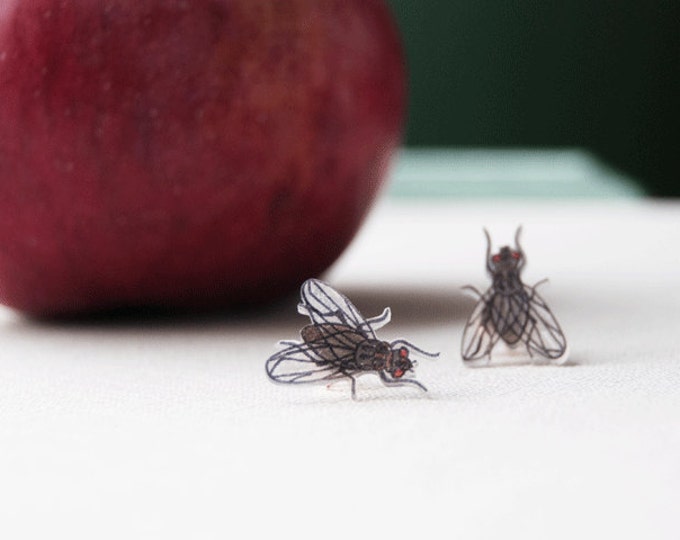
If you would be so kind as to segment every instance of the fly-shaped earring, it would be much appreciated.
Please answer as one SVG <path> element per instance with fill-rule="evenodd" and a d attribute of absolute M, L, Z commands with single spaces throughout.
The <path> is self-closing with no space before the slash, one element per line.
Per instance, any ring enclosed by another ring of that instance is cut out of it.
<path fill-rule="evenodd" d="M 499 252 L 491 255 L 491 240 L 488 231 L 484 229 L 487 241 L 486 267 L 492 279 L 492 284 L 486 292 L 482 293 L 470 285 L 464 288 L 475 294 L 478 301 L 464 329 L 461 351 L 463 361 L 468 364 L 473 364 L 479 361 L 490 361 L 492 351 L 500 340 L 512 348 L 523 344 L 532 359 L 536 356 L 554 363 L 564 363 L 567 359 L 567 346 L 566 339 L 558 323 L 546 303 L 536 291 L 536 287 L 548 280 L 543 280 L 532 286 L 525 285 L 521 280 L 520 274 L 525 264 L 526 259 L 519 240 L 521 227 L 516 230 L 514 250 L 507 246 L 502 247 Z"/>
<path fill-rule="evenodd" d="M 294 384 L 319 382 L 330 383 L 347 378 L 351 383 L 352 398 L 356 399 L 356 377 L 369 373 L 376 373 L 386 386 L 403 386 L 410 385 L 426 391 L 425 387 L 418 381 L 404 376 L 413 370 L 416 362 L 408 356 L 410 351 L 422 356 L 437 357 L 439 353 L 433 354 L 422 350 L 410 343 L 401 339 L 390 342 L 380 341 L 374 331 L 390 322 L 391 311 L 387 307 L 381 315 L 366 320 L 349 300 L 327 284 L 315 279 L 308 279 L 301 287 L 301 302 L 298 306 L 299 313 L 309 316 L 311 323 L 300 330 L 302 341 L 282 341 L 278 343 L 283 348 L 268 359 L 265 366 L 268 377 L 276 382 Z"/>

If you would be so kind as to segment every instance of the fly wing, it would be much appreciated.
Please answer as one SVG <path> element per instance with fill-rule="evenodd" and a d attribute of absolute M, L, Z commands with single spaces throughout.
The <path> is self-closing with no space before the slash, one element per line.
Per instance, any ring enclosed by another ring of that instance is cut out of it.
<path fill-rule="evenodd" d="M 267 375 L 276 382 L 295 384 L 334 380 L 347 376 L 342 367 L 342 357 L 336 361 L 328 361 L 328 346 L 323 341 L 310 343 L 293 343 L 287 342 L 287 346 L 270 357 L 265 364 Z"/>
<path fill-rule="evenodd" d="M 269 358 L 266 363 L 266 370 L 269 377 L 276 382 L 295 384 L 334 380 L 348 375 L 356 371 L 355 354 L 358 344 L 366 340 L 365 335 L 346 325 L 328 324 L 311 324 L 301 329 L 302 342 L 284 342 L 285 347 Z"/>
<path fill-rule="evenodd" d="M 462 359 L 466 362 L 472 362 L 481 359 L 485 357 L 490 358 L 490 353 L 498 339 L 498 336 L 495 330 L 490 316 L 489 307 L 493 292 L 489 290 L 481 296 L 465 326 L 463 336 L 461 348 L 461 353 Z"/>
<path fill-rule="evenodd" d="M 361 314 L 349 299 L 322 281 L 314 279 L 309 279 L 303 283 L 301 290 L 301 302 L 298 306 L 298 310 L 301 314 L 309 316 L 312 322 L 317 325 L 326 324 L 333 324 L 347 326 L 356 330 L 368 338 L 376 339 L 374 328 Z M 387 312 L 386 318 L 390 317 Z"/>
<path fill-rule="evenodd" d="M 524 339 L 528 350 L 531 354 L 535 353 L 551 360 L 566 359 L 567 343 L 563 332 L 559 324 L 542 297 L 535 292 L 534 287 L 525 287 L 529 296 L 529 310 L 530 320 L 527 326 Z"/>

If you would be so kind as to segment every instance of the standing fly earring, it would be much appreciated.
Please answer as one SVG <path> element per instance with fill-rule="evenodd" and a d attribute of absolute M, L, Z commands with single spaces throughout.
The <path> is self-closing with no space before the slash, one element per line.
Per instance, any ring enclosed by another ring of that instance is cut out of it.
<path fill-rule="evenodd" d="M 344 296 L 325 283 L 315 279 L 308 279 L 302 286 L 299 313 L 309 316 L 311 323 L 300 330 L 302 341 L 282 341 L 278 343 L 283 348 L 268 359 L 265 368 L 270 379 L 280 383 L 295 384 L 319 382 L 332 383 L 341 379 L 348 379 L 351 383 L 352 398 L 356 400 L 356 378 L 367 373 L 376 373 L 386 386 L 414 386 L 426 392 L 425 387 L 418 381 L 404 376 L 416 366 L 416 361 L 409 357 L 409 351 L 428 357 L 437 357 L 438 354 L 427 353 L 410 343 L 401 339 L 390 342 L 380 341 L 374 331 L 390 322 L 391 311 L 387 307 L 381 315 L 365 320 L 355 306 Z"/>
<path fill-rule="evenodd" d="M 461 353 L 464 363 L 472 363 L 484 359 L 490 361 L 493 349 L 500 340 L 513 349 L 522 343 L 532 358 L 536 355 L 551 362 L 562 363 L 567 360 L 567 346 L 566 339 L 558 323 L 546 303 L 536 291 L 536 287 L 548 280 L 543 280 L 532 286 L 525 285 L 521 280 L 520 274 L 527 260 L 519 242 L 521 227 L 516 230 L 514 250 L 507 246 L 502 247 L 498 253 L 491 255 L 491 240 L 488 231 L 484 229 L 487 241 L 486 268 L 492 279 L 492 284 L 486 292 L 482 293 L 471 286 L 463 287 L 478 296 L 478 301 L 465 327 L 462 342 Z"/>

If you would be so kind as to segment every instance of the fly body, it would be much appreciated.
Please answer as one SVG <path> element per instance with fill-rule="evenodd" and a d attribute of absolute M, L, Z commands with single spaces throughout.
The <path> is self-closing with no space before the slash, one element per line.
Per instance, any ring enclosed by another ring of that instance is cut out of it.
<path fill-rule="evenodd" d="M 266 374 L 275 382 L 294 384 L 321 382 L 331 383 L 341 379 L 349 379 L 351 383 L 352 398 L 356 398 L 356 377 L 368 373 L 376 373 L 386 386 L 414 386 L 426 391 L 422 383 L 404 376 L 413 371 L 416 362 L 410 358 L 410 350 L 424 356 L 435 357 L 439 355 L 426 352 L 403 340 L 388 342 L 377 339 L 375 331 L 389 322 L 391 315 L 389 308 L 385 309 L 381 315 L 366 320 L 348 299 L 327 284 L 315 279 L 305 281 L 301 289 L 301 301 L 297 308 L 301 314 L 309 316 L 312 323 L 302 328 L 300 333 L 302 341 L 280 341 L 281 349 L 266 361 Z"/>
<path fill-rule="evenodd" d="M 491 240 L 488 232 L 484 230 L 487 240 L 486 268 L 492 279 L 492 286 L 483 294 L 471 286 L 465 287 L 478 297 L 478 301 L 465 327 L 461 351 L 464 362 L 471 363 L 481 360 L 490 360 L 492 350 L 500 340 L 512 348 L 523 344 L 530 356 L 558 362 L 566 360 L 566 339 L 556 319 L 536 289 L 543 281 L 531 286 L 525 285 L 521 279 L 521 272 L 526 262 L 525 256 L 519 241 L 521 228 L 518 228 L 515 238 L 515 247 L 503 246 L 498 253 L 491 255 Z"/>

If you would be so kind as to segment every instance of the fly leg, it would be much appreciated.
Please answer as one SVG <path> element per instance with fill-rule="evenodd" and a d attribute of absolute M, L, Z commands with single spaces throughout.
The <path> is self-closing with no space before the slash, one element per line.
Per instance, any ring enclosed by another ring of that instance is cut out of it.
<path fill-rule="evenodd" d="M 483 297 L 483 293 L 481 293 L 478 289 L 473 286 L 469 285 L 468 285 L 461 287 L 461 290 L 466 291 L 467 294 L 476 298 L 480 299 Z"/>
<path fill-rule="evenodd" d="M 351 381 L 351 391 L 352 399 L 355 400 L 357 399 L 356 390 L 356 378 L 350 375 L 348 375 Z"/>
<path fill-rule="evenodd" d="M 536 283 L 532 286 L 531 287 L 527 287 L 530 291 L 529 303 L 533 300 L 536 288 L 548 282 L 548 278 L 544 278 Z"/>
<path fill-rule="evenodd" d="M 355 400 L 357 399 L 356 390 L 356 378 L 348 373 L 344 372 L 341 372 L 344 376 L 350 379 L 351 385 L 351 389 L 352 399 Z M 326 389 L 330 390 L 332 386 L 345 379 L 339 378 L 334 380 L 326 385 Z"/>
<path fill-rule="evenodd" d="M 379 371 L 378 373 L 382 382 L 386 386 L 390 387 L 394 387 L 410 385 L 415 386 L 426 392 L 427 392 L 427 388 L 424 385 L 417 381 L 412 379 L 404 379 L 396 380 L 391 378 L 383 371 Z"/>

